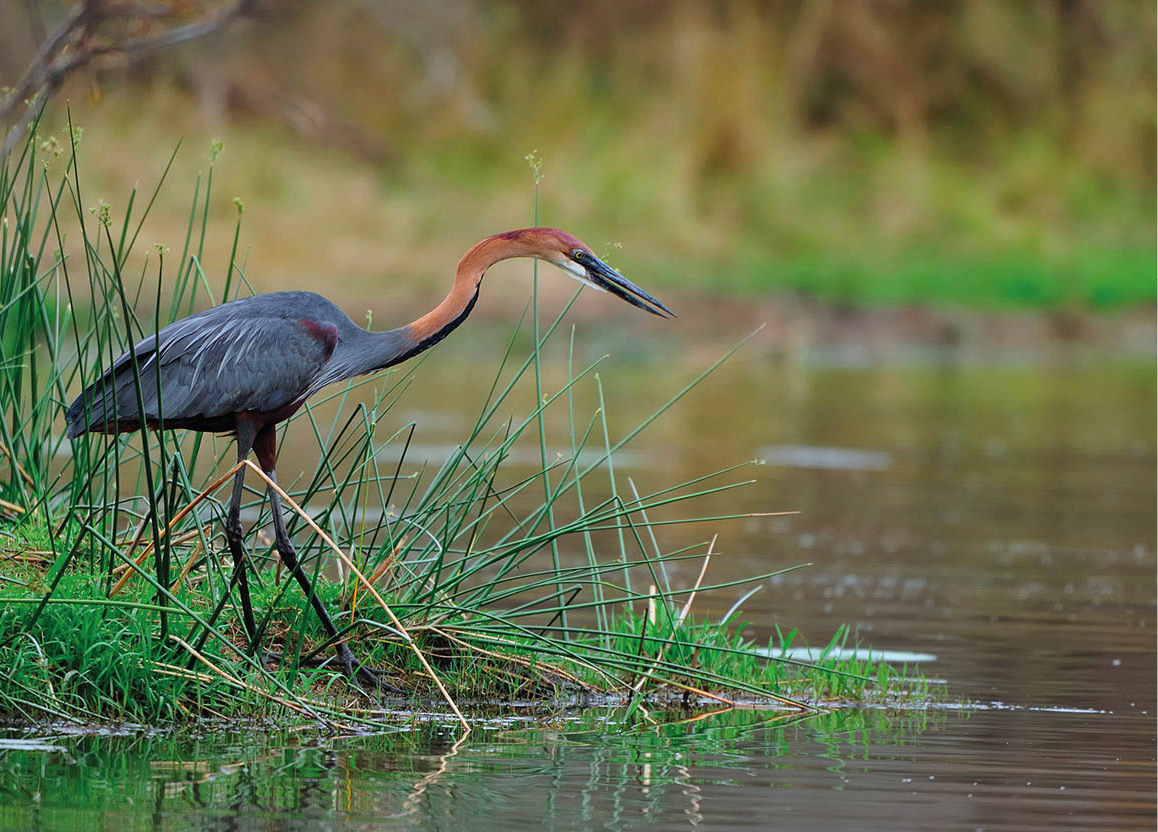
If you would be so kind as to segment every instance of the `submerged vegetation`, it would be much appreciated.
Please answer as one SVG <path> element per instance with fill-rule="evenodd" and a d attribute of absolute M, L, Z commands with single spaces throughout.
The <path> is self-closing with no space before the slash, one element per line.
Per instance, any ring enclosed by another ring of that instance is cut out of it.
<path fill-rule="evenodd" d="M 676 523 L 716 526 L 740 515 L 675 517 L 668 509 L 745 485 L 737 465 L 643 495 L 616 480 L 615 454 L 704 378 L 729 352 L 622 437 L 609 432 L 597 361 L 575 365 L 575 331 L 560 345 L 562 316 L 539 323 L 537 293 L 529 313 L 534 339 L 528 355 L 519 356 L 514 336 L 467 436 L 433 469 L 407 460 L 416 427 L 393 412 L 420 363 L 350 383 L 305 408 L 292 421 L 291 436 L 312 436 L 319 448 L 315 470 L 285 486 L 290 528 L 317 592 L 360 657 L 408 693 L 412 706 L 458 709 L 468 703 L 618 703 L 632 711 L 659 703 L 729 705 L 742 701 L 804 709 L 813 702 L 927 696 L 925 681 L 870 659 L 825 659 L 810 665 L 787 657 L 792 634 L 760 650 L 741 633 L 739 606 L 711 621 L 696 612 L 696 594 L 760 581 L 798 565 L 724 584 L 710 580 L 715 538 L 665 552 L 661 528 Z M 214 279 L 202 266 L 218 145 L 196 186 L 179 257 L 158 245 L 137 275 L 125 273 L 156 192 L 130 194 L 122 218 L 84 192 L 72 133 L 71 152 L 47 166 L 33 140 L 0 176 L 4 221 L 0 250 L 0 406 L 0 714 L 33 720 L 180 722 L 195 718 L 284 713 L 344 725 L 373 723 L 406 700 L 380 703 L 324 664 L 328 647 L 304 596 L 284 575 L 263 529 L 270 518 L 259 471 L 250 474 L 248 540 L 261 645 L 270 653 L 251 655 L 237 621 L 220 497 L 233 444 L 225 438 L 180 432 L 65 438 L 60 425 L 68 396 L 139 338 L 197 307 L 247 292 L 246 267 L 236 258 L 240 210 L 227 275 Z M 554 389 L 541 376 L 541 353 L 549 342 L 566 350 L 567 378 Z M 537 448 L 540 464 L 528 472 L 506 463 L 520 442 Z M 683 560 L 699 568 L 694 584 L 675 586 L 669 572 Z M 547 434 L 562 438 L 570 452 L 549 460 Z M 580 391 L 598 405 L 586 411 L 578 403 Z"/>

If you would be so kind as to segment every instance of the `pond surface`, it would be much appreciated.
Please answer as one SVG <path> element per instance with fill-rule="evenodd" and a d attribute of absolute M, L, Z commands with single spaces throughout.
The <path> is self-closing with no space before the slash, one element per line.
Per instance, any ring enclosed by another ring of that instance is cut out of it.
<path fill-rule="evenodd" d="M 798 515 L 657 528 L 665 551 L 720 535 L 710 577 L 720 582 L 803 562 L 812 566 L 766 581 L 742 607 L 750 634 L 766 640 L 776 626 L 799 629 L 798 646 L 825 644 L 840 623 L 878 650 L 925 654 L 922 672 L 947 684 L 950 705 L 903 711 L 849 708 L 806 719 L 740 710 L 685 721 L 687 714 L 651 714 L 659 725 L 628 723 L 615 713 L 560 714 L 546 724 L 531 717 L 495 717 L 457 745 L 454 727 L 431 725 L 379 736 L 321 737 L 311 733 L 223 732 L 196 739 L 51 735 L 0 745 L 0 828 L 250 828 L 593 829 L 598 828 L 1153 829 L 1155 814 L 1155 368 L 1069 360 L 977 366 L 921 356 L 890 368 L 823 359 L 790 362 L 741 353 L 633 442 L 615 472 L 645 493 L 750 458 L 767 462 L 736 477 L 757 482 L 696 503 L 694 515 L 798 510 Z M 462 436 L 491 382 L 445 350 L 432 357 L 390 417 L 419 423 L 409 460 L 437 457 Z M 613 436 L 625 433 L 707 364 L 707 347 L 675 362 L 644 354 L 614 362 L 602 375 Z M 722 614 L 747 590 L 733 588 L 696 599 L 696 612 Z M 280 467 L 283 482 L 313 465 L 287 444 Z M 694 581 L 698 560 L 672 573 L 672 584 Z M 580 394 L 576 412 L 594 410 L 590 392 Z M 561 365 L 548 368 L 547 388 L 560 383 Z"/>

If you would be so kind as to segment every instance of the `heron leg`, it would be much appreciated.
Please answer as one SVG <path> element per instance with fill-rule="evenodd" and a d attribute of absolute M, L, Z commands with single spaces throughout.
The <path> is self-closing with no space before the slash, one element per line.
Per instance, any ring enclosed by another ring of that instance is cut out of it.
<path fill-rule="evenodd" d="M 274 528 L 276 547 L 283 563 L 305 594 L 329 637 L 335 641 L 337 657 L 347 677 L 355 681 L 360 679 L 373 687 L 400 694 L 405 692 L 385 682 L 379 674 L 358 661 L 346 643 L 338 638 L 338 630 L 297 559 L 297 554 L 285 525 L 280 496 L 271 486 L 268 491 Z M 260 464 L 270 479 L 276 482 L 275 463 L 275 428 L 271 424 L 261 430 L 256 437 L 255 450 Z"/>
<path fill-rule="evenodd" d="M 235 475 L 234 484 L 225 526 L 228 545 L 234 561 L 234 580 L 237 584 L 242 606 L 242 615 L 250 649 L 255 648 L 257 641 L 257 630 L 249 590 L 240 519 L 240 512 L 244 483 L 245 470 L 243 466 Z M 253 446 L 255 433 L 253 425 L 247 421 L 239 421 L 237 429 L 238 461 L 246 460 Z"/>

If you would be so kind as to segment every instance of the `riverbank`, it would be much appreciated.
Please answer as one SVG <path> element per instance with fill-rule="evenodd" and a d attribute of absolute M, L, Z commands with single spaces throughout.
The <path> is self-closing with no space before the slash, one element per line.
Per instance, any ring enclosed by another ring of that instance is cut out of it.
<path fill-rule="evenodd" d="M 794 657 L 795 630 L 759 646 L 741 634 L 747 625 L 733 613 L 716 620 L 691 614 L 695 594 L 720 589 L 701 580 L 690 590 L 657 591 L 605 610 L 574 606 L 571 627 L 552 626 L 556 617 L 518 615 L 518 608 L 459 610 L 445 602 L 434 617 L 392 597 L 386 602 L 408 626 L 400 632 L 379 609 L 354 609 L 358 599 L 324 578 L 317 582 L 318 594 L 344 628 L 346 642 L 392 689 L 376 690 L 364 680 L 351 684 L 330 661 L 324 633 L 306 609 L 286 595 L 287 585 L 272 574 L 255 575 L 255 613 L 263 623 L 265 659 L 251 658 L 233 610 L 218 620 L 205 569 L 192 547 L 175 549 L 173 557 L 187 566 L 162 607 L 144 579 L 137 590 L 110 594 L 103 576 L 61 566 L 63 559 L 20 540 L 21 527 L 9 527 L 1 550 L 5 588 L 0 603 L 0 720 L 31 725 L 129 723 L 169 728 L 243 717 L 284 723 L 313 722 L 341 730 L 374 730 L 418 712 L 468 720 L 476 713 L 555 712 L 578 708 L 711 710 L 736 707 L 812 712 L 821 704 L 920 704 L 929 701 L 931 688 L 919 672 L 874 660 L 871 650 L 849 651 L 849 631 L 841 629 L 806 662 Z"/>

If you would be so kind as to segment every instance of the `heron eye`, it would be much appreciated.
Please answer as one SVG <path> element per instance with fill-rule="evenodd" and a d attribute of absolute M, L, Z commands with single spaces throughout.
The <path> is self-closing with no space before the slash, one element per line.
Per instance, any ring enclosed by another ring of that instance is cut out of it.
<path fill-rule="evenodd" d="M 585 259 L 586 254 L 582 249 L 577 249 L 572 252 L 573 259 L 577 261 L 581 261 Z"/>

